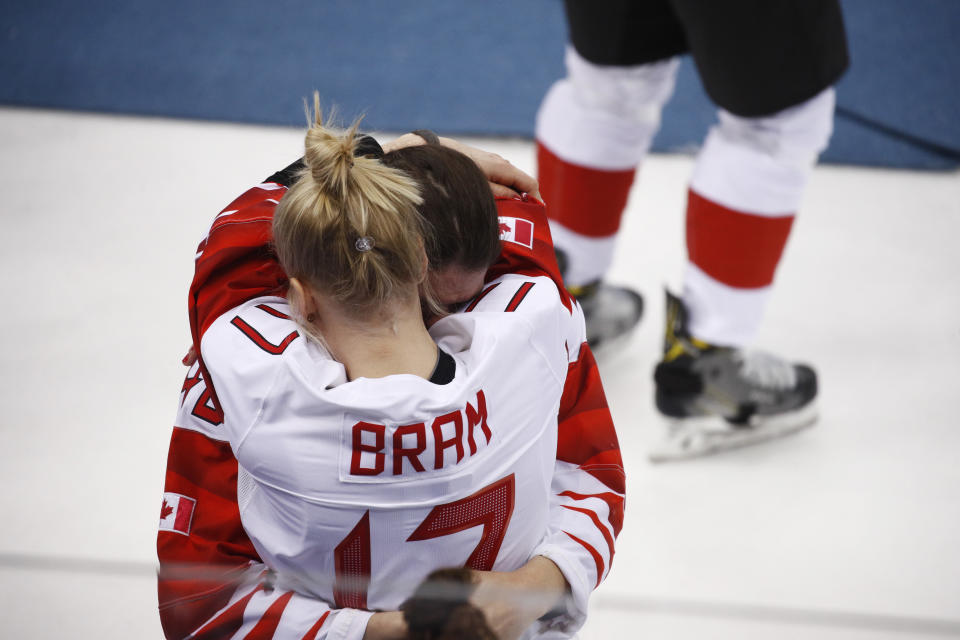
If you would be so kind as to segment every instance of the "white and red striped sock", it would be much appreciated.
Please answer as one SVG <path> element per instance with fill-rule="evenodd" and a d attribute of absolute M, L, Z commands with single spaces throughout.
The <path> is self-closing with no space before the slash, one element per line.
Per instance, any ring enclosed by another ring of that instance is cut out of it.
<path fill-rule="evenodd" d="M 637 167 L 647 152 L 659 126 L 662 107 L 672 93 L 678 64 L 676 59 L 631 67 L 611 67 L 591 64 L 568 47 L 566 58 L 568 77 L 555 83 L 544 99 L 537 116 L 536 131 L 540 189 L 546 203 L 555 245 L 567 255 L 568 265 L 565 281 L 573 287 L 601 279 L 610 266 L 617 233 Z"/>
<path fill-rule="evenodd" d="M 720 111 L 720 124 L 712 129 L 700 153 L 691 182 L 687 208 L 686 231 L 688 261 L 682 298 L 689 311 L 691 333 L 697 338 L 715 344 L 741 347 L 753 341 L 759 328 L 765 306 L 808 179 L 818 154 L 824 149 L 831 133 L 834 95 L 830 88 L 807 102 L 765 118 L 742 118 Z"/>
<path fill-rule="evenodd" d="M 557 156 L 542 143 L 537 142 L 538 175 L 541 193 L 546 203 L 551 230 L 555 245 L 567 254 L 568 264 L 565 279 L 569 286 L 579 286 L 601 278 L 611 264 L 616 237 L 636 170 L 632 168 L 621 170 L 608 170 L 594 169 L 567 162 Z"/>

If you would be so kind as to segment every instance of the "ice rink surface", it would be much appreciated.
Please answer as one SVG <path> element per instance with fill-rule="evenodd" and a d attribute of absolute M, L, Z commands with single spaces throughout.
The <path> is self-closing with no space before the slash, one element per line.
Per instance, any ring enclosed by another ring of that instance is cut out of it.
<path fill-rule="evenodd" d="M 602 376 L 621 440 L 628 476 L 627 512 L 612 574 L 599 590 L 582 639 L 880 639 L 960 637 L 960 175 L 820 166 L 815 172 L 783 260 L 758 346 L 814 364 L 821 377 L 820 419 L 815 428 L 779 441 L 689 462 L 652 466 L 645 457 L 666 426 L 653 407 L 652 371 L 660 350 L 664 286 L 679 288 L 684 261 L 683 210 L 691 157 L 651 156 L 640 170 L 610 278 L 640 289 L 648 306 L 641 327 L 624 349 L 600 355 Z M 168 441 L 184 369 L 179 362 L 189 343 L 185 299 L 196 245 L 214 215 L 238 194 L 301 155 L 302 134 L 299 130 L 0 108 L 0 180 L 3 184 L 2 325 L 0 456 L 0 603 L 0 638 L 161 638 L 155 590 L 155 540 Z M 473 140 L 532 171 L 533 147 L 527 140 Z"/>

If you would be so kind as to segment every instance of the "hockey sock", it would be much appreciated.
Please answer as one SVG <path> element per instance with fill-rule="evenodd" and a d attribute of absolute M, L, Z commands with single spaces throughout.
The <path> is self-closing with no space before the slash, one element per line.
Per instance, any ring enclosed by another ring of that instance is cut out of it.
<path fill-rule="evenodd" d="M 832 89 L 828 89 L 809 101 L 765 118 L 741 118 L 721 110 L 720 123 L 712 129 L 698 158 L 691 184 L 687 208 L 686 235 L 688 261 L 682 299 L 690 312 L 690 330 L 693 335 L 712 344 L 742 347 L 755 338 L 792 223 L 817 155 L 825 148 L 831 132 L 834 99 Z"/>
<path fill-rule="evenodd" d="M 616 235 L 638 164 L 645 155 L 659 126 L 661 108 L 672 92 L 678 64 L 676 59 L 630 67 L 614 67 L 591 64 L 570 47 L 566 54 L 567 77 L 554 85 L 544 99 L 537 116 L 536 131 L 540 187 L 546 203 L 555 245 L 567 255 L 566 283 L 578 286 L 600 279 L 610 266 Z"/>
<path fill-rule="evenodd" d="M 601 278 L 608 268 L 612 259 L 615 238 L 635 175 L 635 169 L 615 170 L 600 170 L 574 164 L 561 159 L 538 140 L 537 147 L 538 176 L 542 196 L 547 204 L 547 211 L 556 246 L 566 253 L 569 262 L 565 279 L 570 286 L 579 286 Z"/>

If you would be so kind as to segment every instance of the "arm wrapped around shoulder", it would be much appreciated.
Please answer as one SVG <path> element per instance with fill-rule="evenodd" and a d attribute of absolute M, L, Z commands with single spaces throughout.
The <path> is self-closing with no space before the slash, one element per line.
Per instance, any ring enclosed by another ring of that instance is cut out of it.
<path fill-rule="evenodd" d="M 408 627 L 408 640 L 498 640 L 496 636 L 487 623 L 482 611 L 468 601 L 476 586 L 471 570 L 464 568 L 445 568 L 432 571 L 420 585 L 412 596 L 403 603 L 400 608 Z"/>

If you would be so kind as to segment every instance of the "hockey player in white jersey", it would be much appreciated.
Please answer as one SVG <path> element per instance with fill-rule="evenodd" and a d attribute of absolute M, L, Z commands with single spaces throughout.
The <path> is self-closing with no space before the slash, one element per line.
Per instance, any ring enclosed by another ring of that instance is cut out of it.
<path fill-rule="evenodd" d="M 372 200 L 355 197 L 370 187 L 370 174 L 393 182 L 379 193 L 390 209 L 409 210 L 417 194 L 374 159 L 350 157 L 351 146 L 316 127 L 310 135 L 322 138 L 306 156 L 313 169 L 302 180 L 319 184 L 332 206 L 360 216 L 339 231 L 339 257 L 326 245 L 321 286 L 285 248 L 285 240 L 305 237 L 302 229 L 283 235 L 284 222 L 309 190 L 269 182 L 249 192 L 219 215 L 201 249 L 191 299 L 192 325 L 203 356 L 189 376 L 171 448 L 158 548 L 162 564 L 204 562 L 230 569 L 230 579 L 201 580 L 160 575 L 161 610 L 168 636 L 297 637 L 398 637 L 397 614 L 371 610 L 394 610 L 428 572 L 440 566 L 468 566 L 478 570 L 543 572 L 551 580 L 560 609 L 549 622 L 529 624 L 524 636 L 567 637 L 583 622 L 588 594 L 607 573 L 622 519 L 623 475 L 616 440 L 577 307 L 559 285 L 541 204 L 519 199 L 498 201 L 505 254 L 488 272 L 485 288 L 458 312 L 424 328 L 416 288 L 424 261 L 402 260 L 395 237 L 420 237 L 414 228 L 388 229 Z M 285 277 L 266 251 L 270 218 L 279 198 L 276 245 L 291 279 L 291 295 L 260 296 L 274 283 L 282 294 Z M 359 294 L 344 294 L 360 273 L 382 273 L 393 272 L 393 290 L 376 287 L 377 274 Z M 189 458 L 203 449 L 209 469 Z M 335 269 L 341 268 L 340 287 L 330 285 Z M 377 333 L 387 318 L 390 332 Z M 316 243 L 304 255 L 316 257 Z"/>

